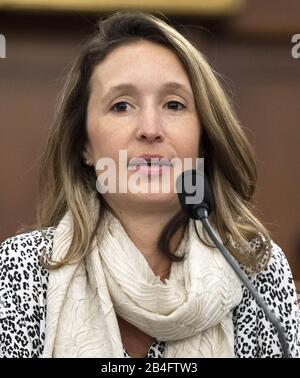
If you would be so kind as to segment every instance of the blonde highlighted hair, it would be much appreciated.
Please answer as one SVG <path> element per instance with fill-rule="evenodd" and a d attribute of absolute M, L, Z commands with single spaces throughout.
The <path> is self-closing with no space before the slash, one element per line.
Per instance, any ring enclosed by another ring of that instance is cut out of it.
<path fill-rule="evenodd" d="M 98 22 L 96 32 L 86 41 L 67 76 L 49 135 L 42 162 L 40 179 L 41 195 L 38 213 L 38 224 L 40 228 L 56 226 L 68 210 L 72 212 L 74 230 L 72 243 L 64 260 L 47 268 L 56 268 L 83 258 L 89 252 L 93 238 L 99 235 L 104 212 L 109 207 L 100 194 L 96 194 L 100 204 L 100 210 L 95 220 L 91 215 L 93 210 L 88 207 L 90 196 L 95 196 L 96 186 L 96 175 L 93 167 L 86 166 L 81 155 L 87 141 L 86 122 L 86 114 L 90 91 L 90 79 L 94 69 L 114 48 L 143 40 L 148 40 L 162 45 L 176 53 L 184 66 L 189 77 L 194 95 L 196 107 L 202 128 L 202 134 L 199 143 L 201 155 L 205 160 L 205 172 L 212 185 L 215 202 L 215 210 L 209 219 L 230 251 L 249 271 L 258 271 L 265 266 L 270 256 L 271 242 L 268 232 L 254 214 L 251 200 L 256 186 L 257 174 L 254 156 L 248 141 L 232 109 L 230 102 L 221 86 L 216 74 L 199 50 L 186 38 L 167 22 L 155 15 L 140 11 L 122 11 L 113 14 Z M 179 261 L 170 249 L 171 238 L 180 227 L 188 223 L 188 216 L 182 211 L 172 218 L 161 233 L 158 249 L 174 261 Z"/>

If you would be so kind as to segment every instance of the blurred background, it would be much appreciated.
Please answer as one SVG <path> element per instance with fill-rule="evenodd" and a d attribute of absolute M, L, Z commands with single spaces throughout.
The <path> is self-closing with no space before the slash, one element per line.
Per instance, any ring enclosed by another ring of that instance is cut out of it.
<path fill-rule="evenodd" d="M 43 150 L 46 136 L 53 117 L 55 102 L 64 77 L 79 49 L 81 44 L 93 30 L 96 20 L 118 10 L 139 9 L 163 13 L 175 27 L 194 43 L 207 57 L 214 69 L 222 75 L 224 85 L 231 97 L 237 114 L 254 148 L 257 159 L 259 177 L 258 186 L 254 201 L 259 215 L 271 233 L 273 238 L 285 251 L 296 280 L 300 283 L 300 239 L 299 224 L 300 212 L 298 195 L 300 191 L 299 165 L 300 109 L 299 93 L 300 87 L 300 46 L 297 55 L 291 53 L 297 49 L 293 36 L 300 33 L 300 0 L 187 0 L 177 3 L 173 0 L 116 1 L 112 0 L 0 0 L 0 31 L 2 47 L 0 51 L 0 170 L 1 174 L 0 203 L 0 242 L 12 235 L 24 225 L 35 223 L 35 214 L 38 195 L 37 181 L 40 155 Z"/>

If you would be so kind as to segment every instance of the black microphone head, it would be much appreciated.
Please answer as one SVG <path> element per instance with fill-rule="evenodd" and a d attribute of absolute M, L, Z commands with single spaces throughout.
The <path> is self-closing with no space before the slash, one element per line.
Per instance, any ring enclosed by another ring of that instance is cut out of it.
<path fill-rule="evenodd" d="M 214 202 L 213 193 L 209 182 L 206 176 L 202 170 L 190 169 L 192 170 L 183 171 L 178 177 L 176 181 L 176 188 L 180 204 L 185 212 L 193 219 L 199 219 L 197 215 L 195 210 L 199 207 L 204 207 L 207 211 L 209 215 L 214 209 Z"/>

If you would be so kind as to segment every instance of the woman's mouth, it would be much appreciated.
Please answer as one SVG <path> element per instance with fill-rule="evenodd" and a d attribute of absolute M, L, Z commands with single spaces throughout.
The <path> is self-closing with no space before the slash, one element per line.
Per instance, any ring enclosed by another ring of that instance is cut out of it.
<path fill-rule="evenodd" d="M 160 159 L 158 158 L 144 159 L 138 158 L 134 158 L 129 165 L 129 166 L 133 167 L 134 171 L 144 175 L 159 176 L 163 174 L 169 169 L 172 164 L 172 162 L 165 158 Z"/>

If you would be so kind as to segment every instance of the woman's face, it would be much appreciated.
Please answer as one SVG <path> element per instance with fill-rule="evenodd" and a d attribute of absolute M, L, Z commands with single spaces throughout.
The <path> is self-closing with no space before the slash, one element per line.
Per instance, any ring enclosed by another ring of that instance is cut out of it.
<path fill-rule="evenodd" d="M 150 168 L 144 167 L 138 172 L 133 171 L 128 165 L 131 160 L 145 154 L 158 154 L 170 160 L 176 158 L 183 162 L 183 158 L 193 158 L 193 167 L 196 167 L 200 135 L 200 124 L 196 110 L 193 93 L 188 76 L 176 55 L 168 49 L 152 42 L 143 40 L 132 44 L 116 48 L 96 67 L 91 78 L 91 92 L 87 112 L 87 123 L 88 143 L 83 155 L 95 165 L 99 159 L 110 158 L 116 163 L 116 192 L 112 189 L 107 193 L 102 194 L 111 207 L 118 206 L 138 206 L 144 210 L 148 208 L 154 211 L 161 210 L 165 207 L 180 209 L 174 187 L 174 167 L 165 165 L 164 170 L 170 169 L 170 192 L 164 193 L 160 187 L 159 193 L 152 193 L 151 184 L 161 182 L 166 172 L 149 176 Z M 126 175 L 128 184 L 132 175 L 142 174 L 143 180 L 147 180 L 147 184 L 143 181 L 143 192 L 133 193 L 127 188 L 125 193 L 119 193 L 119 170 Z M 119 150 L 126 151 L 127 157 L 125 165 L 119 166 Z M 101 170 L 95 170 L 98 177 L 108 170 L 107 166 Z M 179 83 L 178 87 L 167 83 Z M 156 172 L 160 168 L 154 167 L 152 172 Z"/>

